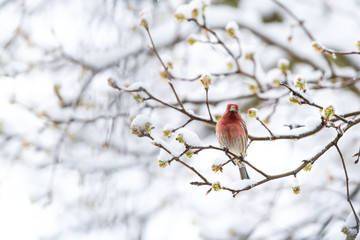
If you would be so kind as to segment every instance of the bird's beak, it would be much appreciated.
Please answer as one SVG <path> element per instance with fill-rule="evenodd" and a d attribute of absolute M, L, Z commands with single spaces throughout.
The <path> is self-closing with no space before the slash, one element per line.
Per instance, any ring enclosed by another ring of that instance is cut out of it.
<path fill-rule="evenodd" d="M 230 106 L 230 111 L 237 112 L 237 110 L 236 106 Z"/>

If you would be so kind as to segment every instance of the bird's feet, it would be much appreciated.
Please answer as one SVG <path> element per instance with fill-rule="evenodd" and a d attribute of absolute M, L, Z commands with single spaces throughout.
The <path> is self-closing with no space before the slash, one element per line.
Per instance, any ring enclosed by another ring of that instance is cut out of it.
<path fill-rule="evenodd" d="M 223 148 L 224 151 L 227 156 L 231 159 L 232 158 L 229 153 L 229 149 L 225 147 L 226 148 Z"/>
<path fill-rule="evenodd" d="M 241 153 L 239 157 L 240 162 L 241 164 L 244 160 L 244 158 Z"/>
<path fill-rule="evenodd" d="M 230 158 L 228 159 L 232 160 L 232 162 L 235 166 L 236 164 L 234 160 L 235 158 L 232 157 L 229 153 L 229 149 L 228 148 L 224 148 L 224 149 L 225 154 Z"/>

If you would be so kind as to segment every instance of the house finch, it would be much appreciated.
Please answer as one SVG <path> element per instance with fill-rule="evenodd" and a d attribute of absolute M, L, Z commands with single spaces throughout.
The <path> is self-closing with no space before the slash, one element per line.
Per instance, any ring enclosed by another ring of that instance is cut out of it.
<path fill-rule="evenodd" d="M 218 122 L 216 126 L 216 133 L 217 139 L 221 147 L 225 149 L 225 151 L 229 151 L 239 156 L 233 162 L 239 167 L 240 175 L 241 179 L 249 179 L 249 176 L 243 163 L 241 163 L 246 154 L 248 135 L 246 125 L 239 112 L 238 105 L 234 104 L 228 104 L 225 112 L 221 119 Z"/>

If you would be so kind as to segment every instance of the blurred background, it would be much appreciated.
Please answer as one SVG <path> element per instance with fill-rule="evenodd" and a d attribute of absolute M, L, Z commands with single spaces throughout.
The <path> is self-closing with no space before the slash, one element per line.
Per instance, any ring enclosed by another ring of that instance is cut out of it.
<path fill-rule="evenodd" d="M 131 120 L 139 114 L 147 115 L 155 128 L 152 134 L 160 140 L 163 128 L 180 127 L 188 120 L 186 116 L 152 101 L 136 102 L 133 94 L 120 92 L 108 86 L 107 79 L 112 78 L 123 88 L 139 81 L 156 96 L 171 104 L 177 103 L 166 81 L 160 77 L 161 65 L 151 49 L 149 39 L 139 22 L 139 12 L 147 7 L 152 16 L 149 28 L 158 51 L 171 57 L 174 65 L 173 74 L 180 77 L 191 78 L 203 73 L 228 71 L 229 58 L 219 46 L 198 42 L 191 46 L 185 41 L 189 36 L 206 41 L 206 35 L 192 22 L 177 23 L 173 15 L 178 6 L 188 2 L 180 0 L 147 1 L 143 0 L 2 0 L 0 7 L 0 239 L 52 240 L 95 239 L 156 239 L 346 239 L 341 231 L 351 211 L 347 201 L 344 171 L 336 149 L 331 149 L 320 158 L 309 172 L 302 171 L 296 176 L 302 191 L 296 195 L 292 192 L 293 177 L 278 179 L 241 193 L 235 199 L 227 190 L 205 194 L 209 188 L 192 186 L 189 182 L 199 180 L 197 176 L 176 162 L 165 168 L 159 168 L 159 149 L 150 144 L 150 139 L 138 138 L 130 133 Z M 326 58 L 311 48 L 312 42 L 292 16 L 272 0 L 213 0 L 205 11 L 208 26 L 216 31 L 233 52 L 238 51 L 237 42 L 225 35 L 225 26 L 230 20 L 239 23 L 240 44 L 244 54 L 239 61 L 244 71 L 254 72 L 253 62 L 245 59 L 245 54 L 254 52 L 255 72 L 262 84 L 270 86 L 282 77 L 277 68 L 278 59 L 285 58 L 290 62 L 289 80 L 300 74 L 310 82 L 322 83 L 309 86 L 308 96 L 322 106 L 333 105 L 337 114 L 360 111 L 359 55 Z M 213 115 L 222 115 L 228 102 L 239 104 L 251 136 L 268 136 L 268 132 L 256 121 L 247 117 L 245 112 L 251 107 L 259 108 L 259 116 L 275 134 L 298 134 L 302 129 L 290 130 L 285 124 L 305 124 L 308 128 L 320 123 L 320 111 L 307 105 L 290 105 L 286 89 L 274 89 L 266 93 L 265 97 L 285 95 L 276 102 L 260 100 L 251 90 L 252 80 L 239 75 L 215 76 L 209 91 L 210 107 Z M 337 0 L 289 0 L 283 2 L 305 25 L 315 39 L 331 49 L 357 51 L 356 44 L 360 37 L 360 0 Z M 324 148 L 338 134 L 334 128 L 325 128 L 315 135 L 297 140 L 255 141 L 248 147 L 247 160 L 268 174 L 277 174 L 292 170 Z M 353 155 L 359 151 L 360 127 L 356 125 L 341 138 L 339 146 L 343 153 L 349 176 L 350 197 L 358 214 L 360 207 L 360 169 Z M 184 160 L 212 180 L 230 186 L 238 181 L 238 170 L 231 164 L 226 166 L 223 173 L 210 171 L 212 163 L 226 160 L 224 153 L 209 150 Z M 174 85 L 187 110 L 206 119 L 205 91 L 199 81 L 175 81 Z M 217 145 L 214 126 L 194 121 L 185 127 L 198 135 L 204 145 Z M 255 180 L 263 179 L 255 172 L 248 168 L 251 178 Z M 349 79 L 355 81 L 347 85 Z"/>

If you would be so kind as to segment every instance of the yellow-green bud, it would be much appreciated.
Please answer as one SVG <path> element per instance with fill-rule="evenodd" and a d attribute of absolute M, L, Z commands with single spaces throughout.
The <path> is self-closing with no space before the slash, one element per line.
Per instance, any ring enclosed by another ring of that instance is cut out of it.
<path fill-rule="evenodd" d="M 182 22 L 187 20 L 187 19 L 183 14 L 179 13 L 175 14 L 174 16 L 178 23 L 182 23 Z"/>
<path fill-rule="evenodd" d="M 306 91 L 306 86 L 307 82 L 306 79 L 302 78 L 301 76 L 297 76 L 294 81 L 294 86 L 300 90 L 304 92 Z"/>
<path fill-rule="evenodd" d="M 246 53 L 245 58 L 245 59 L 250 60 L 254 60 L 254 54 L 256 53 L 252 52 L 248 52 L 250 53 Z"/>
<path fill-rule="evenodd" d="M 255 119 L 257 118 L 257 114 L 258 110 L 255 108 L 249 108 L 247 113 L 248 117 Z"/>
<path fill-rule="evenodd" d="M 163 136 L 167 138 L 170 138 L 172 134 L 172 131 L 170 130 L 163 130 L 162 133 Z"/>
<path fill-rule="evenodd" d="M 325 50 L 325 48 L 318 42 L 314 42 L 312 45 L 313 50 L 319 52 L 324 52 Z"/>
<path fill-rule="evenodd" d="M 279 60 L 277 66 L 282 72 L 283 74 L 287 74 L 287 72 L 289 68 L 289 61 L 287 59 L 283 58 L 282 58 L 280 59 Z"/>
<path fill-rule="evenodd" d="M 179 143 L 185 143 L 185 140 L 183 138 L 183 134 L 179 133 L 176 139 Z"/>
<path fill-rule="evenodd" d="M 334 117 L 335 111 L 335 110 L 333 106 L 331 105 L 329 106 L 328 107 L 324 109 L 324 116 L 326 120 L 329 120 L 333 115 Z"/>
<path fill-rule="evenodd" d="M 292 189 L 294 194 L 299 194 L 300 192 L 300 186 L 293 186 Z"/>
<path fill-rule="evenodd" d="M 158 160 L 158 164 L 160 168 L 164 168 L 170 163 L 168 161 Z"/>
<path fill-rule="evenodd" d="M 201 82 L 205 89 L 209 89 L 209 87 L 211 84 L 211 77 L 209 75 L 205 75 L 200 78 L 200 82 Z"/>
<path fill-rule="evenodd" d="M 258 91 L 258 86 L 256 85 L 250 85 L 249 88 L 250 91 L 254 93 L 257 93 Z"/>
<path fill-rule="evenodd" d="M 214 173 L 216 173 L 218 171 L 222 172 L 222 170 L 223 170 L 221 165 L 212 165 L 212 167 L 211 168 Z"/>
<path fill-rule="evenodd" d="M 142 98 L 140 95 L 136 95 L 132 98 L 134 98 L 135 102 L 139 103 L 140 102 L 144 102 L 143 96 Z"/>
<path fill-rule="evenodd" d="M 222 189 L 222 188 L 219 182 L 215 182 L 212 186 L 212 188 L 214 191 L 218 191 Z"/>
<path fill-rule="evenodd" d="M 303 169 L 305 171 L 311 171 L 312 167 L 312 164 L 310 163 L 306 165 Z"/>
<path fill-rule="evenodd" d="M 195 153 L 191 150 L 188 150 L 185 154 L 185 156 L 189 158 L 190 159 L 194 154 Z"/>
<path fill-rule="evenodd" d="M 188 37 L 190 38 L 187 38 L 187 42 L 190 46 L 191 45 L 195 44 L 198 40 L 192 37 Z"/>

